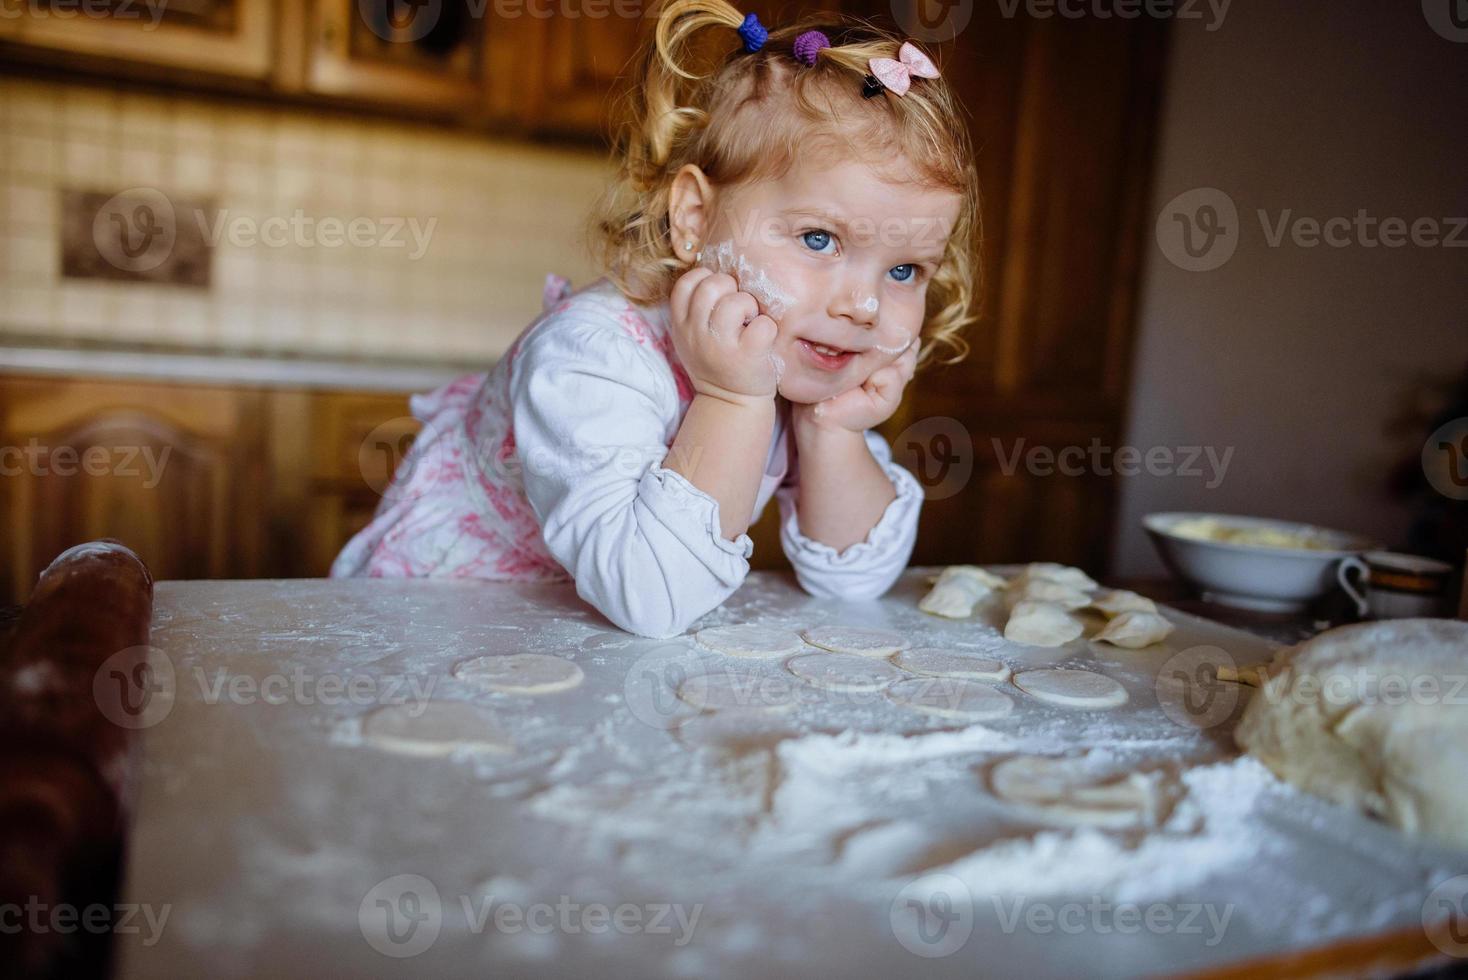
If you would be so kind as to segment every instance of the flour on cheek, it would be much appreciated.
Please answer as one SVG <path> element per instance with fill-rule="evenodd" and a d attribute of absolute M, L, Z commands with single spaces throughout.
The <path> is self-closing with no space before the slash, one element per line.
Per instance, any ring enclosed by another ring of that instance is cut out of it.
<path fill-rule="evenodd" d="M 703 253 L 701 263 L 721 273 L 734 276 L 741 290 L 755 297 L 766 315 L 776 319 L 784 315 L 795 301 L 793 296 L 770 276 L 768 271 L 751 263 L 744 254 L 736 252 L 732 241 L 726 240 L 709 247 Z"/>

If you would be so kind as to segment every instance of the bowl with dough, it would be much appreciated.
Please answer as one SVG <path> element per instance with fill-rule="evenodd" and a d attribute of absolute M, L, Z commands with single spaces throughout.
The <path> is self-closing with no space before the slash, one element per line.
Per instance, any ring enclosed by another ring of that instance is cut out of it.
<path fill-rule="evenodd" d="M 1341 561 L 1376 546 L 1364 536 L 1298 523 L 1259 517 L 1191 512 L 1170 512 L 1146 515 L 1142 523 L 1168 568 L 1207 600 L 1234 607 L 1269 612 L 1298 612 L 1337 586 L 1337 568 Z"/>

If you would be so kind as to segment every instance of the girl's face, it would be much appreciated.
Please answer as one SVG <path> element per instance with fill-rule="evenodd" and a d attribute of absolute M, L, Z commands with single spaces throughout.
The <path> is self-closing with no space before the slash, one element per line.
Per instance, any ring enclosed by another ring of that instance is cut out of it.
<path fill-rule="evenodd" d="M 818 167 L 798 162 L 783 178 L 733 188 L 719 195 L 717 214 L 702 248 L 701 264 L 732 275 L 780 327 L 775 346 L 781 394 L 794 403 L 814 403 L 858 386 L 915 342 L 924 319 L 927 284 L 937 269 L 962 204 L 958 192 L 920 185 L 917 181 L 890 182 L 856 160 Z"/>

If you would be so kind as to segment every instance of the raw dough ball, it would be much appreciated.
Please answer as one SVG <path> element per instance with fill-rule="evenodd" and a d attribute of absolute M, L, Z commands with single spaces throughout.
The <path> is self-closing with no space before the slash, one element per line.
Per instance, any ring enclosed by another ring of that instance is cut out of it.
<path fill-rule="evenodd" d="M 905 648 L 910 644 L 900 635 L 891 631 L 862 627 L 835 627 L 816 627 L 805 630 L 802 636 L 811 644 L 833 652 L 885 658 Z"/>
<path fill-rule="evenodd" d="M 1074 589 L 1089 592 L 1099 588 L 1098 584 L 1080 569 L 1049 562 L 1039 562 L 1028 564 L 1011 583 L 1011 587 L 1038 580 L 1048 581 Z"/>
<path fill-rule="evenodd" d="M 396 704 L 379 707 L 366 716 L 362 724 L 363 741 L 372 747 L 401 754 L 426 757 L 447 756 L 460 749 L 476 752 L 510 753 L 514 751 L 513 740 L 497 726 L 493 715 L 464 701 L 430 700 L 425 704 Z"/>
<path fill-rule="evenodd" d="M 792 631 L 752 624 L 709 627 L 694 634 L 697 641 L 707 647 L 730 656 L 757 658 L 775 658 L 797 653 L 807 648 L 801 637 Z"/>
<path fill-rule="evenodd" d="M 920 677 L 898 681 L 886 690 L 887 697 L 898 705 L 926 714 L 942 717 L 976 720 L 999 718 L 1009 714 L 1013 708 L 1013 701 L 1006 695 L 985 684 L 969 680 L 941 677 Z"/>
<path fill-rule="evenodd" d="M 1118 589 L 1106 591 L 1093 599 L 1090 603 L 1090 607 L 1096 609 L 1108 618 L 1114 617 L 1125 612 L 1133 611 L 1157 613 L 1159 609 L 1151 599 L 1131 591 Z"/>
<path fill-rule="evenodd" d="M 732 710 L 762 712 L 782 712 L 792 710 L 796 705 L 794 686 L 783 676 L 743 675 L 721 672 L 693 676 L 683 682 L 677 692 L 678 698 L 691 705 L 707 710 Z"/>
<path fill-rule="evenodd" d="M 1041 579 L 1026 582 L 1009 590 L 1006 594 L 1006 603 L 1011 610 L 1026 601 L 1041 602 L 1060 606 L 1067 610 L 1075 610 L 1083 608 L 1091 604 L 1091 597 L 1086 593 L 1067 585 Z"/>
<path fill-rule="evenodd" d="M 1156 612 L 1127 611 L 1118 614 L 1095 636 L 1095 640 L 1131 649 L 1139 649 L 1160 642 L 1174 631 L 1173 625 Z"/>
<path fill-rule="evenodd" d="M 1070 825 L 1080 824 L 1113 828 L 1156 823 L 1160 800 L 1157 777 L 1138 773 L 1108 774 L 1097 772 L 1084 757 L 1015 756 L 997 763 L 990 771 L 990 784 L 996 796 L 1019 806 L 1031 815 L 1046 822 Z"/>
<path fill-rule="evenodd" d="M 946 567 L 939 575 L 933 589 L 919 602 L 919 609 L 924 612 L 949 618 L 965 618 L 971 615 L 975 605 L 993 591 L 1004 587 L 1005 580 L 972 564 Z"/>
<path fill-rule="evenodd" d="M 584 672 L 577 664 L 559 657 L 539 654 L 483 655 L 454 665 L 452 674 L 456 678 L 491 690 L 519 694 L 545 694 L 563 691 L 579 686 L 584 679 Z"/>
<path fill-rule="evenodd" d="M 925 675 L 963 678 L 999 682 L 1007 680 L 1011 673 L 1010 668 L 1001 661 L 989 658 L 966 656 L 937 648 L 926 647 L 902 651 L 892 660 L 896 665 L 911 672 Z"/>
<path fill-rule="evenodd" d="M 1012 611 L 1004 630 L 1005 639 L 1032 646 L 1057 647 L 1080 637 L 1084 631 L 1083 624 L 1063 607 L 1049 603 L 1028 600 L 1020 602 Z"/>
<path fill-rule="evenodd" d="M 1128 702 L 1127 692 L 1117 681 L 1100 673 L 1079 669 L 1054 668 L 1027 671 L 1016 674 L 1012 682 L 1019 688 L 1038 700 L 1067 707 L 1088 708 L 1114 708 Z"/>
<path fill-rule="evenodd" d="M 785 665 L 791 673 L 816 686 L 829 690 L 855 693 L 878 691 L 905 675 L 885 660 L 845 654 L 816 653 L 794 657 Z"/>
<path fill-rule="evenodd" d="M 1468 743 L 1468 690 L 1461 681 L 1468 670 L 1468 623 L 1429 619 L 1402 619 L 1347 626 L 1329 631 L 1277 655 L 1259 694 L 1251 699 L 1235 732 L 1235 741 L 1284 779 L 1307 791 L 1380 817 L 1408 833 L 1433 837 L 1461 848 L 1468 848 L 1468 767 L 1463 764 L 1462 746 Z"/>

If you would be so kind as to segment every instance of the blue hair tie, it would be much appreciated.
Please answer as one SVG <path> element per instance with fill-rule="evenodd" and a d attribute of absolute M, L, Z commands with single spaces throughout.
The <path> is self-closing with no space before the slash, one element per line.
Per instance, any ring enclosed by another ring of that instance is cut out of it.
<path fill-rule="evenodd" d="M 756 52 L 762 48 L 768 39 L 768 30 L 759 21 L 756 13 L 750 13 L 745 15 L 743 22 L 737 31 L 743 41 L 744 50 L 751 53 Z"/>

